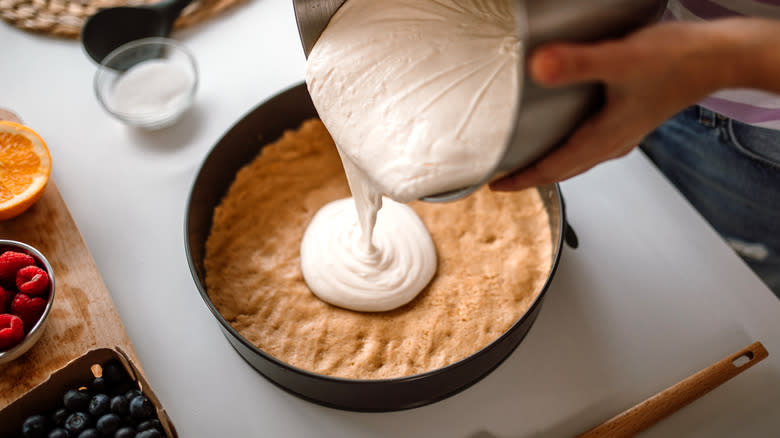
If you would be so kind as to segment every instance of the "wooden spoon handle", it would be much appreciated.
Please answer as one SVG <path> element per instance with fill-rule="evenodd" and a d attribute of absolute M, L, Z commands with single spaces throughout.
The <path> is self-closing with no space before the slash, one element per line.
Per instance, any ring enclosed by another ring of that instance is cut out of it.
<path fill-rule="evenodd" d="M 648 428 L 659 421 L 692 402 L 754 365 L 768 356 L 768 352 L 760 342 L 755 342 L 749 346 L 723 359 L 636 405 L 577 437 L 582 438 L 608 437 L 612 438 L 623 437 L 631 437 Z"/>

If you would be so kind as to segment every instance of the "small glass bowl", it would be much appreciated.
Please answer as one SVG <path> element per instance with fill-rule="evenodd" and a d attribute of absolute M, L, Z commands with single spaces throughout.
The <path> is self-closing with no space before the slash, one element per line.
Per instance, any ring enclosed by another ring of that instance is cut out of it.
<path fill-rule="evenodd" d="M 4 364 L 12 361 L 27 352 L 40 338 L 43 333 L 55 299 L 55 278 L 53 270 L 49 262 L 40 251 L 29 245 L 21 242 L 10 240 L 0 240 L 0 254 L 10 250 L 27 254 L 34 258 L 37 266 L 41 267 L 49 275 L 49 294 L 46 306 L 43 313 L 35 324 L 20 343 L 10 349 L 4 350 L 0 350 L 0 364 Z"/>
<path fill-rule="evenodd" d="M 131 126 L 148 129 L 158 129 L 171 125 L 192 105 L 198 84 L 198 71 L 194 57 L 184 46 L 169 38 L 151 37 L 126 43 L 113 51 L 102 60 L 94 79 L 94 86 L 97 97 L 102 106 L 114 117 Z"/>

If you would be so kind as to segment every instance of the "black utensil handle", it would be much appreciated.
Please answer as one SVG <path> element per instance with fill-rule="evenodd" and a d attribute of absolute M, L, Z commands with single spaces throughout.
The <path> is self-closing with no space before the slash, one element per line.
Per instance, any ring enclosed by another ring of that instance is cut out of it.
<path fill-rule="evenodd" d="M 151 6 L 154 8 L 165 12 L 167 18 L 171 24 L 176 20 L 184 8 L 195 0 L 165 0 Z"/>
<path fill-rule="evenodd" d="M 579 240 L 577 234 L 571 226 L 568 220 L 566 213 L 566 208 L 565 199 L 561 193 L 561 206 L 562 214 L 564 218 L 564 224 L 563 235 L 565 243 L 572 249 L 577 249 L 579 246 Z"/>
<path fill-rule="evenodd" d="M 573 249 L 577 249 L 579 245 L 578 237 L 574 230 L 566 220 L 564 227 L 564 240 L 567 245 L 568 246 Z"/>

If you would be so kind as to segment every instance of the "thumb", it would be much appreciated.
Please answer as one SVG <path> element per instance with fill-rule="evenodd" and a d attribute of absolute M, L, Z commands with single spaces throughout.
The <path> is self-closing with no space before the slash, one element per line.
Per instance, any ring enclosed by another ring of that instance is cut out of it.
<path fill-rule="evenodd" d="M 616 68 L 617 57 L 612 43 L 584 44 L 562 43 L 556 43 L 540 47 L 532 51 L 528 61 L 528 70 L 534 80 L 542 86 L 558 86 L 581 82 L 598 81 L 603 80 Z"/>

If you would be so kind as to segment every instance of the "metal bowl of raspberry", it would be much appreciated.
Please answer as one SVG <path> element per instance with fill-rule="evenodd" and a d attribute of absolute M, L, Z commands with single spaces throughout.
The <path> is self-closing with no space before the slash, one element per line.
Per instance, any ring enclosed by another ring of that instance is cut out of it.
<path fill-rule="evenodd" d="M 27 244 L 11 240 L 0 240 L 0 364 L 8 363 L 24 354 L 40 339 L 53 305 L 55 293 L 55 280 L 53 270 L 49 262 L 43 254 L 35 248 Z"/>

